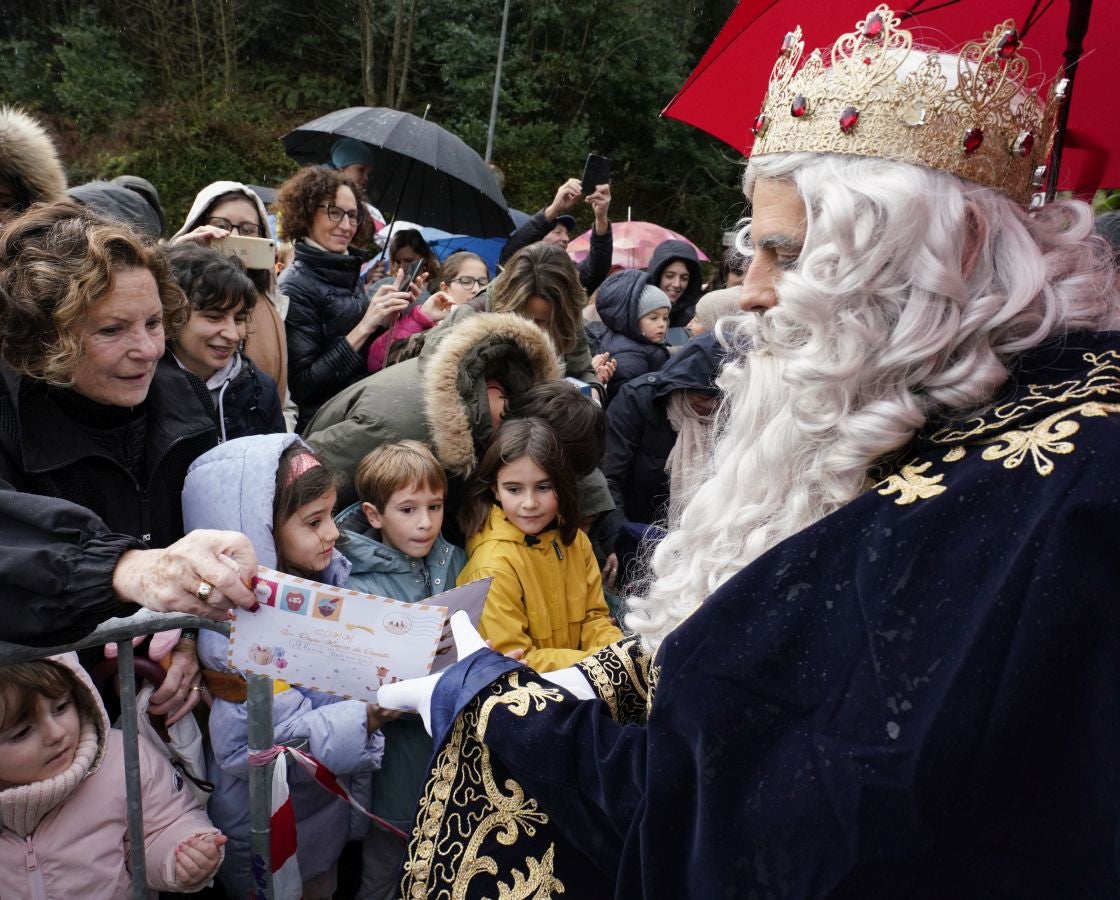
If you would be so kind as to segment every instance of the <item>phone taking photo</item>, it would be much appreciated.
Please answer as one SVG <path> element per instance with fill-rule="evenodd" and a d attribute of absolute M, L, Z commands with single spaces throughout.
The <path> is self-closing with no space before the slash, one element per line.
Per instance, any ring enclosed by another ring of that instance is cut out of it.
<path fill-rule="evenodd" d="M 275 242 L 270 239 L 244 236 L 232 234 L 218 240 L 214 240 L 210 245 L 225 255 L 238 257 L 247 269 L 260 270 L 273 268 L 276 260 Z"/>
<path fill-rule="evenodd" d="M 588 154 L 581 180 L 581 191 L 585 196 L 594 192 L 599 184 L 609 184 L 611 176 L 611 160 L 607 157 L 594 154 Z"/>
<path fill-rule="evenodd" d="M 402 266 L 398 273 L 397 282 L 397 290 L 406 290 L 411 283 L 425 270 L 425 261 L 422 257 L 407 267 Z"/>

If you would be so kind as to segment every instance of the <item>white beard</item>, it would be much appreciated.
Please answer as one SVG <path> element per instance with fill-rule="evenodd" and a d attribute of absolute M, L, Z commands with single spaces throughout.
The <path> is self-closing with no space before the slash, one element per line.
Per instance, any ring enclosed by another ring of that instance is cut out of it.
<path fill-rule="evenodd" d="M 827 378 L 812 361 L 820 356 L 820 342 L 812 349 L 796 338 L 791 346 L 769 341 L 770 324 L 748 316 L 735 337 L 748 336 L 758 349 L 736 358 L 719 379 L 725 398 L 720 408 L 710 476 L 687 503 L 678 526 L 654 553 L 652 580 L 647 598 L 630 600 L 635 613 L 628 622 L 651 650 L 715 589 L 775 545 L 848 503 L 863 491 L 868 467 L 882 454 L 904 444 L 922 424 L 905 384 L 885 385 L 866 373 L 867 344 L 841 341 L 831 343 L 827 371 L 851 373 L 848 378 Z M 895 415 L 894 428 L 883 430 L 883 418 Z M 853 350 L 845 359 L 845 344 Z M 897 403 L 900 394 L 910 402 Z"/>

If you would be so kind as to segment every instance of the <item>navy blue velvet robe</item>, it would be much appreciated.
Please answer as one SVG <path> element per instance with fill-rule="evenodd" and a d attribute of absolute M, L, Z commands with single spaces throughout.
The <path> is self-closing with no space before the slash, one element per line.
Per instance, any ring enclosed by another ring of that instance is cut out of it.
<path fill-rule="evenodd" d="M 1099 898 L 1120 894 L 1120 334 L 1079 334 L 1026 355 L 1002 398 L 981 417 L 928 430 L 877 473 L 878 483 L 842 509 L 782 543 L 723 585 L 663 643 L 649 674 L 648 718 L 634 725 L 617 712 L 633 666 L 619 649 L 614 679 L 590 678 L 611 702 L 579 701 L 500 655 L 483 650 L 445 673 L 433 702 L 438 752 L 410 847 L 402 889 L 406 897 L 448 896 L 453 883 L 468 897 L 550 897 L 687 898 Z"/>

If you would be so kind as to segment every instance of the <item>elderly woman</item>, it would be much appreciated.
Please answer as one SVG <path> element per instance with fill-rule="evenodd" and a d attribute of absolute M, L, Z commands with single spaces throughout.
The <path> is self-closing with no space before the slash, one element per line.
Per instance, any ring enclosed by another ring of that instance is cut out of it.
<path fill-rule="evenodd" d="M 300 411 L 296 431 L 302 431 L 322 404 L 343 389 L 368 375 L 367 358 L 370 344 L 379 331 L 410 303 L 411 295 L 386 284 L 368 300 L 360 284 L 361 257 L 348 252 L 351 241 L 368 216 L 361 190 L 338 171 L 317 167 L 304 168 L 281 186 L 277 200 L 281 237 L 295 243 L 294 261 L 281 275 L 280 288 L 289 300 L 287 327 L 289 390 Z"/>
<path fill-rule="evenodd" d="M 235 532 L 200 532 L 184 537 L 179 497 L 189 463 L 217 441 L 208 410 L 172 361 L 161 365 L 167 335 L 174 336 L 186 313 L 185 299 L 170 277 L 161 252 L 141 241 L 134 232 L 67 201 L 31 209 L 0 233 L 0 567 L 0 596 L 4 604 L 3 640 L 55 644 L 75 639 L 109 617 L 130 615 L 139 606 L 222 620 L 233 605 L 252 607 L 255 598 L 244 585 L 255 571 L 256 559 L 249 541 Z M 197 702 L 198 665 L 192 641 L 181 641 L 153 710 L 187 710 Z"/>

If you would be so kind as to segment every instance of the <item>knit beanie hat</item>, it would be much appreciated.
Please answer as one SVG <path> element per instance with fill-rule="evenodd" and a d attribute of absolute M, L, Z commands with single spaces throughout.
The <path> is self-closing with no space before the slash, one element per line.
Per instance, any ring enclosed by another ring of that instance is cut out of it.
<path fill-rule="evenodd" d="M 331 149 L 331 162 L 336 169 L 342 169 L 355 164 L 363 164 L 373 167 L 375 162 L 373 153 L 366 143 L 350 138 L 343 138 L 334 143 Z"/>
<path fill-rule="evenodd" d="M 638 320 L 659 309 L 671 309 L 672 304 L 666 293 L 656 286 L 648 283 L 643 289 L 639 299 L 637 316 Z"/>
<path fill-rule="evenodd" d="M 739 287 L 731 287 L 710 292 L 701 297 L 696 306 L 694 315 L 703 332 L 711 331 L 720 317 L 740 314 L 742 310 L 739 306 L 741 291 Z"/>

